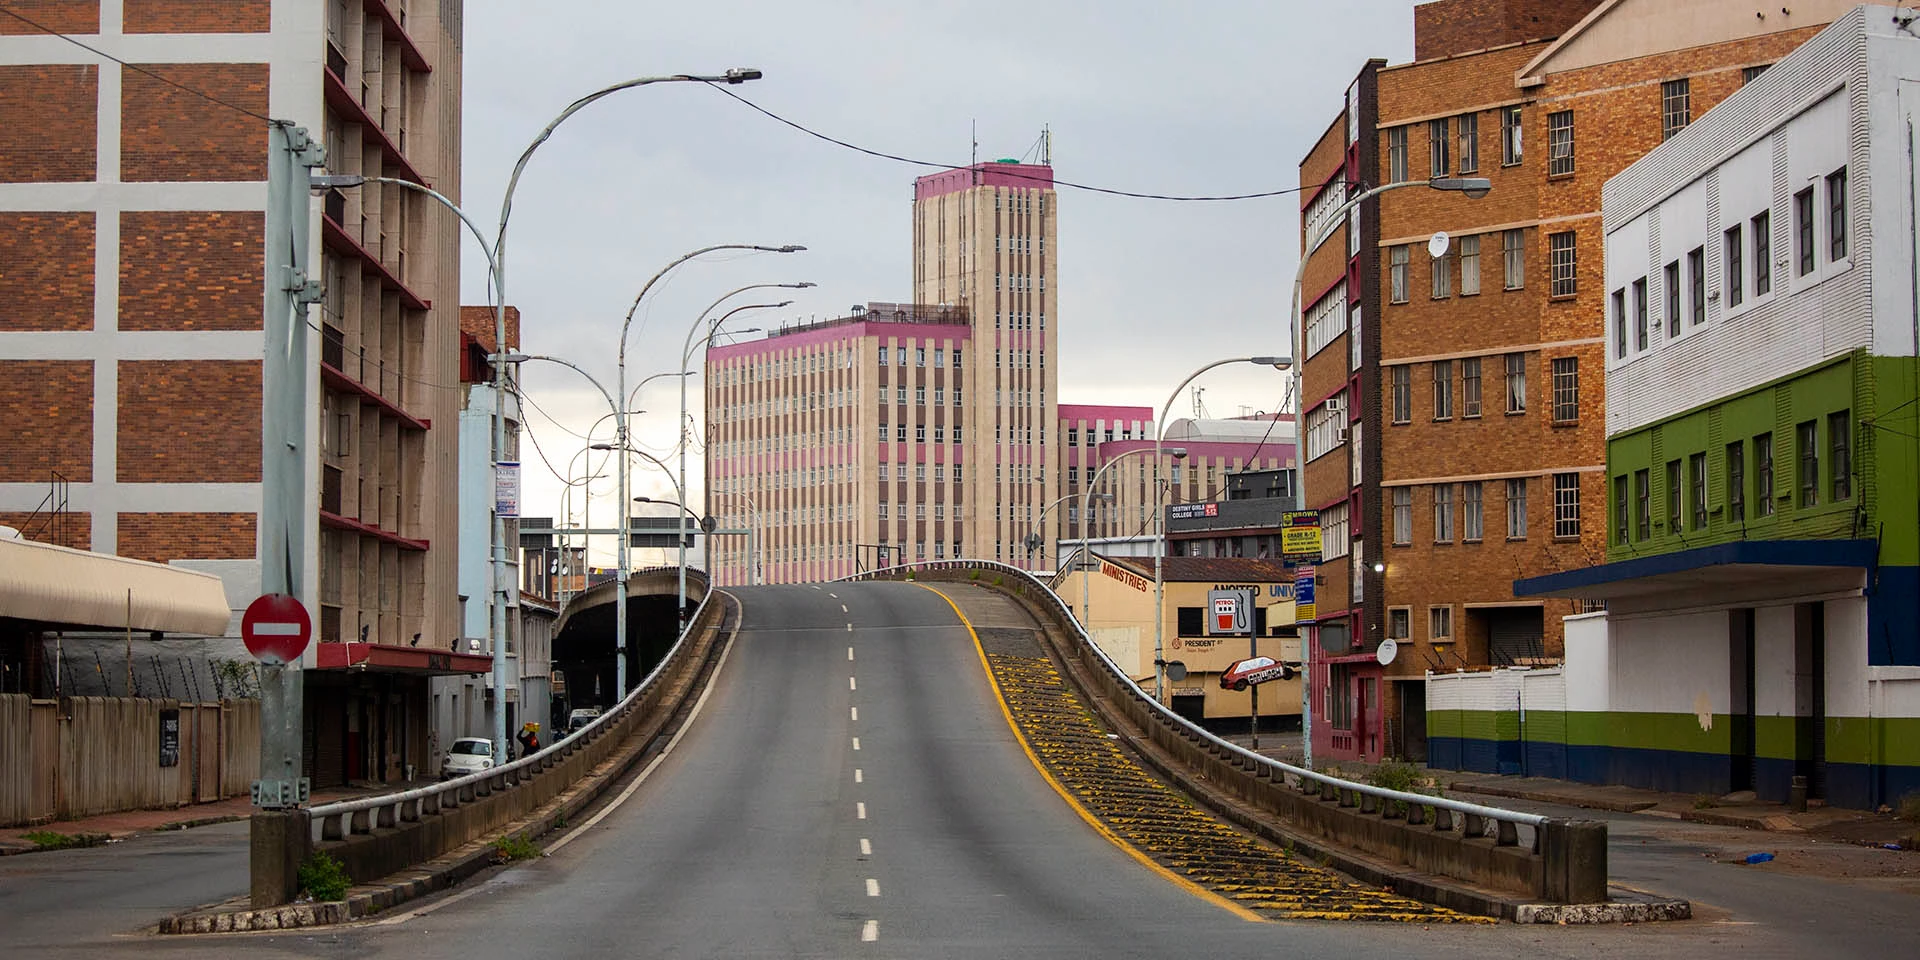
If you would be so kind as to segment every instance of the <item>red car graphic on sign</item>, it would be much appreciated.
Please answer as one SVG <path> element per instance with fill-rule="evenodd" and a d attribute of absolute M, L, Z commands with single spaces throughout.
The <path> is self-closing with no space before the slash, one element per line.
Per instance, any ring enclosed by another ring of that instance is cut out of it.
<path fill-rule="evenodd" d="M 1259 656 L 1236 661 L 1221 675 L 1220 684 L 1223 689 L 1244 690 L 1249 686 L 1272 680 L 1292 679 L 1297 674 L 1293 666 L 1280 662 L 1271 657 Z"/>

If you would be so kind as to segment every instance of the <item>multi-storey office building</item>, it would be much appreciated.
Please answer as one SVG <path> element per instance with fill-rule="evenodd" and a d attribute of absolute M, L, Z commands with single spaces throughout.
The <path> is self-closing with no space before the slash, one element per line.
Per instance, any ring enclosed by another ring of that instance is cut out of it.
<path fill-rule="evenodd" d="M 1057 211 L 1051 166 L 997 161 L 922 177 L 915 181 L 912 220 L 915 301 L 928 304 L 954 304 L 966 308 L 976 361 L 960 378 L 972 402 L 957 411 L 974 453 L 966 482 L 958 487 L 959 502 L 975 514 L 963 542 L 948 541 L 969 556 L 1035 566 L 1022 544 L 1041 514 L 1060 494 L 1057 422 Z M 1046 518 L 1052 532 L 1064 521 L 1057 510 Z M 1055 541 L 1058 533 L 1042 533 L 1044 540 Z"/>
<path fill-rule="evenodd" d="M 303 126 L 326 147 L 331 171 L 409 177 L 459 197 L 460 4 L 309 2 L 77 1 L 33 4 L 33 23 L 0 16 L 0 128 L 35 132 L 0 143 L 0 246 L 8 263 L 32 265 L 0 282 L 0 408 L 18 428 L 0 465 L 0 519 L 35 508 L 55 475 L 69 482 L 78 524 L 70 545 L 219 572 L 237 598 L 257 593 L 262 426 L 261 378 L 263 286 L 263 239 L 270 116 Z M 309 313 L 314 371 L 309 425 L 314 434 L 306 582 L 297 590 L 317 622 L 307 661 L 309 765 L 315 783 L 393 777 L 427 759 L 425 679 L 394 659 L 445 649 L 460 632 L 454 600 L 454 498 L 427 495 L 452 484 L 458 308 L 456 220 L 421 196 L 371 185 L 330 195 L 315 206 L 311 272 L 326 284 L 325 303 Z M 70 34 L 134 66 L 107 61 L 41 31 Z"/>
<path fill-rule="evenodd" d="M 1786 799 L 1795 776 L 1805 777 L 1809 796 L 1868 809 L 1920 788 L 1920 634 L 1916 634 L 1920 453 L 1915 347 L 1912 125 L 1920 92 L 1920 50 L 1911 12 L 1869 5 L 1857 8 L 1607 184 L 1605 194 L 1607 562 L 1519 581 L 1516 593 L 1604 600 L 1608 611 L 1568 622 L 1568 771 L 1579 779 L 1708 794 L 1751 789 L 1770 799 Z"/>
<path fill-rule="evenodd" d="M 1320 621 L 1310 632 L 1319 716 L 1314 750 L 1337 758 L 1419 753 L 1425 670 L 1555 661 L 1562 655 L 1560 616 L 1577 610 L 1576 601 L 1513 597 L 1513 573 L 1578 567 L 1605 549 L 1595 510 L 1604 499 L 1599 185 L 1820 29 L 1843 5 L 1813 2 L 1775 14 L 1728 3 L 1595 2 L 1515 5 L 1484 0 L 1440 0 L 1415 8 L 1416 61 L 1396 67 L 1370 62 L 1350 87 L 1340 116 L 1302 163 L 1304 235 L 1317 235 L 1329 214 L 1363 186 L 1446 177 L 1486 177 L 1494 186 L 1484 199 L 1409 187 L 1366 202 L 1308 256 L 1304 279 L 1305 503 L 1322 512 L 1326 562 L 1319 566 Z M 1382 668 L 1373 652 L 1389 636 L 1404 653 Z"/>
<path fill-rule="evenodd" d="M 978 555 L 969 476 L 984 445 L 968 436 L 979 419 L 969 413 L 980 397 L 971 386 L 970 369 L 979 360 L 965 308 L 875 303 L 849 317 L 778 329 L 759 339 L 709 349 L 706 386 L 708 509 L 732 528 L 754 530 L 753 538 L 714 540 L 712 566 L 721 583 L 747 583 L 753 570 L 768 583 L 829 579 L 890 562 Z"/>

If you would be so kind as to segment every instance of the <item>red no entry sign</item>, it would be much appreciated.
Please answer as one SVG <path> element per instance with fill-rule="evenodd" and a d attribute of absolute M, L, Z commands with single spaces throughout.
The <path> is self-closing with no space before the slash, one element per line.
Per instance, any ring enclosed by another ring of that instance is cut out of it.
<path fill-rule="evenodd" d="M 280 665 L 299 659 L 311 639 L 312 627 L 309 614 L 297 598 L 286 594 L 270 594 L 257 597 L 244 611 L 241 621 L 241 632 L 246 648 L 265 665 Z"/>

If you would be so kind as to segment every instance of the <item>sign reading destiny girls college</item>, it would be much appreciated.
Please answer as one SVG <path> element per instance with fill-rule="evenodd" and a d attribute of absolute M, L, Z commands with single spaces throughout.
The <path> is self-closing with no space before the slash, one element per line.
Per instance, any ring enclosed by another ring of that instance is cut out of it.
<path fill-rule="evenodd" d="M 1317 615 L 1315 598 L 1316 566 L 1301 566 L 1296 570 L 1295 595 L 1295 622 L 1299 624 L 1308 624 L 1316 621 Z"/>
<path fill-rule="evenodd" d="M 1283 515 L 1281 527 L 1281 542 L 1283 557 L 1290 559 L 1317 561 L 1323 552 L 1322 533 L 1318 511 L 1288 511 Z"/>

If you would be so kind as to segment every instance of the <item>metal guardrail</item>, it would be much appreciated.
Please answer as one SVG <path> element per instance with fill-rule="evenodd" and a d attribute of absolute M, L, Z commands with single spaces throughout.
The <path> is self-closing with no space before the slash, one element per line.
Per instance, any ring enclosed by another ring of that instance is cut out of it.
<path fill-rule="evenodd" d="M 1504 847 L 1518 844 L 1518 827 L 1525 826 L 1533 833 L 1531 845 L 1538 853 L 1541 826 L 1549 817 L 1435 796 L 1405 792 L 1334 777 L 1261 755 L 1224 739 L 1182 717 L 1147 693 L 1094 642 L 1069 606 L 1046 583 L 1020 568 L 998 562 L 965 560 L 924 562 L 890 566 L 842 579 L 851 580 L 889 580 L 914 571 L 955 570 L 984 570 L 1024 579 L 1039 591 L 1066 623 L 1073 623 L 1081 643 L 1091 650 L 1111 677 L 1165 722 L 1231 756 L 1277 773 L 1307 793 L 1306 784 L 1313 783 L 1321 794 L 1371 798 L 1375 803 L 1358 802 L 1364 813 L 1388 803 L 1401 803 L 1410 811 L 1423 808 L 1435 811 L 1433 827 L 1436 831 L 1451 831 L 1455 826 L 1453 814 L 1460 814 L 1461 828 L 1468 836 L 1484 835 L 1486 824 L 1495 824 L 1495 843 Z"/>
<path fill-rule="evenodd" d="M 392 827 L 457 805 L 525 781 L 602 736 L 633 711 L 688 646 L 688 638 L 703 626 L 702 617 L 715 593 L 709 588 L 674 644 L 654 667 L 622 700 L 577 732 L 564 737 L 530 755 L 502 765 L 424 787 L 314 806 L 308 810 L 313 823 L 319 824 L 321 840 L 340 840 L 354 834 L 367 834 L 377 827 Z"/>

